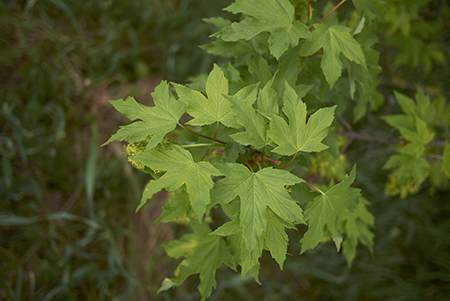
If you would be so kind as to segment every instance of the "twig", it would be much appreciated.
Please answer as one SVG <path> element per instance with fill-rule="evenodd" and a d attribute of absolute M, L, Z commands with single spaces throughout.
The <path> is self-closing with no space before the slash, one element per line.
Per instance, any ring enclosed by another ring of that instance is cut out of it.
<path fill-rule="evenodd" d="M 250 165 L 239 152 L 239 155 L 243 161 L 244 161 L 251 171 L 253 171 L 253 169 Z"/>
<path fill-rule="evenodd" d="M 343 0 L 338 4 L 323 17 L 317 22 L 317 24 L 322 22 L 325 19 L 340 6 L 345 2 L 347 1 L 345 0 Z M 314 27 L 312 26 L 309 29 L 311 32 Z"/>
<path fill-rule="evenodd" d="M 302 182 L 302 183 L 307 185 L 311 187 L 319 192 L 323 195 L 325 195 L 325 193 L 323 192 L 318 188 L 311 184 L 307 182 Z"/>
<path fill-rule="evenodd" d="M 210 140 L 213 140 L 215 139 L 213 138 L 206 136 L 203 135 L 195 132 L 191 130 L 183 125 L 179 123 L 178 124 L 179 126 L 188 131 L 196 135 Z M 216 138 L 215 142 L 216 141 L 222 144 L 227 144 L 227 143 L 220 140 L 217 140 Z"/>
<path fill-rule="evenodd" d="M 214 144 L 218 130 L 219 124 L 218 120 L 217 123 L 216 128 L 214 136 L 212 140 L 213 142 L 212 144 L 208 149 L 204 155 L 199 162 L 202 162 L 204 159 L 208 154 Z"/>
<path fill-rule="evenodd" d="M 283 170 L 284 169 L 292 163 L 296 157 L 296 156 L 298 152 L 296 152 L 292 159 L 288 162 L 290 163 L 288 163 L 283 167 L 280 169 Z"/>

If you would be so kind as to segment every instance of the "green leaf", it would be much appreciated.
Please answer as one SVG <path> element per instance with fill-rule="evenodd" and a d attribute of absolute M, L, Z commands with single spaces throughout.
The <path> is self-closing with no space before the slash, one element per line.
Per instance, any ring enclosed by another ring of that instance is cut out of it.
<path fill-rule="evenodd" d="M 294 201 L 286 190 L 285 185 L 292 185 L 305 181 L 286 171 L 269 168 L 266 168 L 254 173 L 241 164 L 231 163 L 215 165 L 225 177 L 225 178 L 217 182 L 212 192 L 213 199 L 220 203 L 225 204 L 233 200 L 236 196 L 240 196 L 240 218 L 243 235 L 248 250 L 251 251 L 255 248 L 259 239 L 267 229 L 268 224 L 266 211 L 270 208 L 275 214 L 283 220 L 291 224 L 303 221 L 302 210 Z"/>
<path fill-rule="evenodd" d="M 206 210 L 206 206 L 210 203 L 210 189 L 215 185 L 210 176 L 217 176 L 221 174 L 215 167 L 208 162 L 194 162 L 190 152 L 177 145 L 172 145 L 172 150 L 153 150 L 131 157 L 132 159 L 141 163 L 158 172 L 163 171 L 168 171 L 157 180 L 151 180 L 147 185 L 144 190 L 141 202 L 136 211 L 138 211 L 146 202 L 150 198 L 156 193 L 164 188 L 168 191 L 173 191 L 185 184 L 192 208 L 201 223 L 202 217 Z"/>
<path fill-rule="evenodd" d="M 164 206 L 164 210 L 156 222 L 170 222 L 177 219 L 184 217 L 191 209 L 191 205 L 189 200 L 189 196 L 186 192 L 182 190 L 182 191 L 170 199 L 170 201 Z"/>
<path fill-rule="evenodd" d="M 409 178 L 413 178 L 416 184 L 416 185 L 420 185 L 426 178 L 430 170 L 430 166 L 426 159 L 422 157 L 416 157 L 409 155 L 403 154 L 391 156 L 382 169 L 393 169 L 399 167 L 398 175 L 398 179 L 400 183 L 404 183 Z"/>
<path fill-rule="evenodd" d="M 329 148 L 321 142 L 327 135 L 330 126 L 334 118 L 334 113 L 336 106 L 320 109 L 311 116 L 306 125 L 306 118 L 307 112 L 306 105 L 291 87 L 286 83 L 284 98 L 284 104 L 283 111 L 289 119 L 289 126 L 282 117 L 274 115 L 271 124 L 269 132 L 269 136 L 278 146 L 272 151 L 282 155 L 293 155 L 299 151 L 308 152 L 318 152 Z"/>
<path fill-rule="evenodd" d="M 213 36 L 223 39 L 225 41 L 236 41 L 242 39 L 249 40 L 262 32 L 270 32 L 269 43 L 269 48 L 272 55 L 277 59 L 288 49 L 289 45 L 293 47 L 297 46 L 301 38 L 309 40 L 311 36 L 307 26 L 300 22 L 295 20 L 295 9 L 288 0 L 237 0 L 225 9 L 226 10 L 235 14 L 242 13 L 250 16 L 238 23 L 234 23 L 229 26 L 224 28 L 219 32 Z"/>
<path fill-rule="evenodd" d="M 180 101 L 186 104 L 186 112 L 195 118 L 187 123 L 187 124 L 202 126 L 222 121 L 222 117 L 230 111 L 230 104 L 223 96 L 228 94 L 228 82 L 224 75 L 223 71 L 214 63 L 214 67 L 209 75 L 206 84 L 206 93 L 208 97 L 206 97 L 201 93 L 178 84 L 173 84 L 178 95 Z"/>
<path fill-rule="evenodd" d="M 287 249 L 289 241 L 288 236 L 285 231 L 286 228 L 292 229 L 296 229 L 291 223 L 284 220 L 277 215 L 270 209 L 267 212 L 267 227 L 265 235 L 265 248 L 269 250 L 271 254 L 272 258 L 276 260 L 279 265 L 281 270 L 283 269 L 283 264 L 286 258 Z"/>
<path fill-rule="evenodd" d="M 191 225 L 194 233 L 184 235 L 181 239 L 170 242 L 163 247 L 169 256 L 174 258 L 185 257 L 176 269 L 175 274 L 177 278 L 167 279 L 178 286 L 184 282 L 187 277 L 193 274 L 199 274 L 200 282 L 198 288 L 202 296 L 201 300 L 204 300 L 211 295 L 212 287 L 216 288 L 215 271 L 223 264 L 224 264 L 236 271 L 236 265 L 235 261 L 223 239 L 216 236 L 210 235 L 211 231 L 206 222 L 200 225 L 192 220 Z"/>
<path fill-rule="evenodd" d="M 251 145 L 258 149 L 262 149 L 270 140 L 267 133 L 268 122 L 266 118 L 255 110 L 251 104 L 245 101 L 241 97 L 234 95 L 236 96 L 226 96 L 226 99 L 233 105 L 232 112 L 234 115 L 237 123 L 246 129 L 246 131 L 230 135 L 231 138 L 242 145 Z"/>
<path fill-rule="evenodd" d="M 322 47 L 324 53 L 321 63 L 321 67 L 327 81 L 331 88 L 339 77 L 341 75 L 342 63 L 339 57 L 341 52 L 350 60 L 366 68 L 366 62 L 365 57 L 360 45 L 353 37 L 350 33 L 351 29 L 347 27 L 339 25 L 328 27 L 320 23 L 318 24 L 314 24 L 315 29 L 312 33 L 312 37 L 311 41 L 306 41 L 302 46 L 300 50 L 299 55 L 304 57 L 312 55 L 319 51 Z"/>
<path fill-rule="evenodd" d="M 356 204 L 357 199 L 360 195 L 360 189 L 351 188 L 350 185 L 354 182 L 356 174 L 356 165 L 354 165 L 350 174 L 345 176 L 343 181 L 330 188 L 327 192 L 315 198 L 311 206 L 305 210 L 305 220 L 309 222 L 309 227 L 301 241 L 302 245 L 301 252 L 302 253 L 317 246 L 324 236 L 324 231 L 325 227 L 329 230 L 334 237 L 342 238 L 342 235 L 338 232 L 337 225 L 338 216 L 345 210 L 353 210 Z"/>
<path fill-rule="evenodd" d="M 108 101 L 120 112 L 131 121 L 141 119 L 129 125 L 123 126 L 106 142 L 102 146 L 106 145 L 113 141 L 126 141 L 130 143 L 140 142 L 145 139 L 148 135 L 152 135 L 145 151 L 155 148 L 163 139 L 165 135 L 175 129 L 179 120 L 185 111 L 185 106 L 174 97 L 166 81 L 162 81 L 155 89 L 152 95 L 155 105 L 154 107 L 150 107 L 137 103 L 133 97 L 128 97 L 125 102 L 121 99 Z"/>
<path fill-rule="evenodd" d="M 410 142 L 410 143 L 399 149 L 400 153 L 417 157 L 421 157 L 425 149 L 425 145 L 432 141 L 434 137 L 434 132 L 429 129 L 424 121 L 416 117 L 415 123 L 417 132 L 414 132 L 406 128 L 399 127 L 400 132 L 404 138 Z"/>
<path fill-rule="evenodd" d="M 353 212 L 345 210 L 339 215 L 338 222 L 338 228 L 341 232 L 347 234 L 342 245 L 344 254 L 346 258 L 349 268 L 356 255 L 356 251 L 358 243 L 359 242 L 368 248 L 372 253 L 374 235 L 370 228 L 374 226 L 374 217 L 366 207 L 370 205 L 370 202 L 360 196 L 358 206 Z"/>

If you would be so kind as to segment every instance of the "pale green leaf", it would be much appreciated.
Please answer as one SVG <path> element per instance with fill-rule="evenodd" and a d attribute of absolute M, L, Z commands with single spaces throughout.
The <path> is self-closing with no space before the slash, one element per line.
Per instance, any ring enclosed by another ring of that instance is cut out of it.
<path fill-rule="evenodd" d="M 235 14 L 242 13 L 249 16 L 242 21 L 223 28 L 220 32 L 214 35 L 226 41 L 236 41 L 242 39 L 249 40 L 262 32 L 270 32 L 269 43 L 269 48 L 272 55 L 277 59 L 288 49 L 289 45 L 293 47 L 297 46 L 300 39 L 310 39 L 310 33 L 306 25 L 300 22 L 295 20 L 295 10 L 291 3 L 287 0 L 237 0 L 225 9 Z"/>
<path fill-rule="evenodd" d="M 131 157 L 133 159 L 158 172 L 165 171 L 167 172 L 157 180 L 151 180 L 147 185 L 144 190 L 140 206 L 136 209 L 138 210 L 157 192 L 163 189 L 169 191 L 173 191 L 185 184 L 186 188 L 192 208 L 201 223 L 202 217 L 206 210 L 206 206 L 210 203 L 210 191 L 214 184 L 210 176 L 219 176 L 221 172 L 208 162 L 194 162 L 191 153 L 180 146 L 176 145 L 172 145 L 172 150 L 153 150 Z"/>
<path fill-rule="evenodd" d="M 166 134 L 175 129 L 179 120 L 185 111 L 185 106 L 175 98 L 170 90 L 169 85 L 163 80 L 155 89 L 152 95 L 155 105 L 154 107 L 150 107 L 137 103 L 133 97 L 128 97 L 126 101 L 121 100 L 111 100 L 110 103 L 121 113 L 130 120 L 139 120 L 129 125 L 123 126 L 106 142 L 102 146 L 106 145 L 113 141 L 126 141 L 130 143 L 140 142 L 150 135 L 152 136 L 146 148 L 148 150 L 155 148 L 163 139 Z"/>
<path fill-rule="evenodd" d="M 237 123 L 246 129 L 246 131 L 230 135 L 231 138 L 242 145 L 251 145 L 261 150 L 270 140 L 267 133 L 268 123 L 267 119 L 256 111 L 251 104 L 245 101 L 241 98 L 237 96 L 226 96 L 226 98 L 232 105 L 232 112 L 234 115 Z"/>
<path fill-rule="evenodd" d="M 191 205 L 189 200 L 189 196 L 186 192 L 182 190 L 182 191 L 170 199 L 168 203 L 164 206 L 164 210 L 156 222 L 170 222 L 177 219 L 184 217 L 191 209 Z"/>
<path fill-rule="evenodd" d="M 321 49 L 323 49 L 323 55 L 321 63 L 321 67 L 328 83 L 332 87 L 341 74 L 342 68 L 343 67 L 339 57 L 341 52 L 350 60 L 366 68 L 366 62 L 365 57 L 360 45 L 353 37 L 350 33 L 351 29 L 347 27 L 339 25 L 335 25 L 328 28 L 326 25 L 320 23 L 318 24 L 314 24 L 315 29 L 312 33 L 312 37 L 311 41 L 306 41 L 302 46 L 300 50 L 299 55 L 304 57 L 313 55 Z"/>
<path fill-rule="evenodd" d="M 317 246 L 324 236 L 324 231 L 325 227 L 330 231 L 333 236 L 341 238 L 342 237 L 337 228 L 337 220 L 339 215 L 345 210 L 351 210 L 357 205 L 356 201 L 360 194 L 360 189 L 351 188 L 350 185 L 354 182 L 356 174 L 356 166 L 354 166 L 350 174 L 345 176 L 343 181 L 335 185 L 325 193 L 320 195 L 315 198 L 311 206 L 305 210 L 305 220 L 309 222 L 309 227 L 301 241 L 302 245 L 301 252 L 302 253 Z"/>
<path fill-rule="evenodd" d="M 209 75 L 205 85 L 207 98 L 198 91 L 186 87 L 178 84 L 173 84 L 178 95 L 180 101 L 186 104 L 186 112 L 195 118 L 187 123 L 189 124 L 201 126 L 211 124 L 222 120 L 222 117 L 230 111 L 230 104 L 223 96 L 228 94 L 228 82 L 224 75 L 223 71 L 215 64 L 213 69 Z"/>
<path fill-rule="evenodd" d="M 178 285 L 183 283 L 188 276 L 199 273 L 200 281 L 198 288 L 201 294 L 203 300 L 211 295 L 212 287 L 216 288 L 215 271 L 223 264 L 224 264 L 236 271 L 236 265 L 235 261 L 223 239 L 213 235 L 208 235 L 212 232 L 206 222 L 200 225 L 193 220 L 191 223 L 194 233 L 184 235 L 181 239 L 172 241 L 165 245 L 163 247 L 169 256 L 174 258 L 185 257 L 178 266 L 175 272 L 176 278 L 168 280 Z"/>
<path fill-rule="evenodd" d="M 307 113 L 306 106 L 301 99 L 291 87 L 286 83 L 284 98 L 284 104 L 283 111 L 289 119 L 289 126 L 282 117 L 273 115 L 269 132 L 269 136 L 278 146 L 272 151 L 282 155 L 292 155 L 300 151 L 305 152 L 318 152 L 326 149 L 329 147 L 320 142 L 327 136 L 328 130 L 334 118 L 335 106 L 327 108 L 320 109 L 311 116 L 306 125 L 306 117 Z"/>
<path fill-rule="evenodd" d="M 287 249 L 289 241 L 288 236 L 285 231 L 286 228 L 295 229 L 295 227 L 290 223 L 282 219 L 271 210 L 269 209 L 267 212 L 267 227 L 265 235 L 265 246 L 270 252 L 272 257 L 276 260 L 279 265 L 281 270 L 283 269 L 283 264 L 286 258 Z"/>
<path fill-rule="evenodd" d="M 285 185 L 291 185 L 305 181 L 286 171 L 269 168 L 266 168 L 254 173 L 242 164 L 216 164 L 215 165 L 225 177 L 225 178 L 217 182 L 212 192 L 213 199 L 220 203 L 227 203 L 233 200 L 236 196 L 240 196 L 240 221 L 246 246 L 250 251 L 255 248 L 259 239 L 267 229 L 267 209 L 269 208 L 278 216 L 283 220 L 289 223 L 303 222 L 303 217 L 301 208 L 297 205 L 286 190 Z"/>

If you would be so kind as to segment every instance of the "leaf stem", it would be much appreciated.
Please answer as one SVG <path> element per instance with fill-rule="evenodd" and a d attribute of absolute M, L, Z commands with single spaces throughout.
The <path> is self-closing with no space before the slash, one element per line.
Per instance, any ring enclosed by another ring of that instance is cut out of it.
<path fill-rule="evenodd" d="M 293 157 L 290 162 L 289 162 L 283 167 L 280 169 L 283 170 L 284 169 L 292 163 L 296 157 L 296 156 L 298 152 L 298 150 Z"/>
<path fill-rule="evenodd" d="M 310 19 L 310 0 L 308 0 L 307 3 L 307 21 L 311 20 Z"/>
<path fill-rule="evenodd" d="M 244 161 L 251 171 L 253 171 L 253 169 L 250 165 L 245 159 L 240 152 L 239 155 L 243 161 Z"/>
<path fill-rule="evenodd" d="M 325 193 L 320 190 L 320 189 L 311 184 L 307 182 L 302 182 L 302 183 L 307 185 L 321 193 L 323 195 L 325 195 Z"/>
<path fill-rule="evenodd" d="M 343 0 L 338 4 L 323 17 L 317 22 L 317 24 L 322 22 L 325 19 L 332 13 L 340 6 L 345 2 L 347 1 L 345 0 Z M 312 26 L 309 29 L 311 32 L 314 27 Z"/>
<path fill-rule="evenodd" d="M 213 138 L 206 136 L 203 135 L 195 132 L 191 130 L 183 125 L 179 123 L 178 124 L 179 126 L 188 131 L 196 135 L 210 140 L 213 140 L 215 139 Z M 216 138 L 215 142 L 216 141 L 222 144 L 227 144 L 227 143 L 220 140 L 217 140 Z"/>
<path fill-rule="evenodd" d="M 204 159 L 208 154 L 214 144 L 218 130 L 219 124 L 219 122 L 217 121 L 215 133 L 212 141 L 213 141 L 212 145 L 210 146 L 204 155 L 199 162 L 202 162 Z"/>

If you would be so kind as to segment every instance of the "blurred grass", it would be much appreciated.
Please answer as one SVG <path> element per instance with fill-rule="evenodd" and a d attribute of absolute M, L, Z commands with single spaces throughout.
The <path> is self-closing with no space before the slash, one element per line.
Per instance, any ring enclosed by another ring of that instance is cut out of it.
<path fill-rule="evenodd" d="M 148 95 L 161 78 L 181 82 L 192 76 L 208 72 L 214 59 L 199 49 L 213 29 L 200 20 L 205 17 L 222 16 L 221 9 L 232 1 L 222 0 L 160 0 L 110 1 L 36 0 L 18 1 L 0 1 L 0 145 L 1 149 L 0 208 L 0 300 L 198 300 L 198 280 L 191 276 L 182 287 L 155 296 L 163 277 L 172 276 L 177 262 L 168 258 L 158 244 L 178 237 L 185 227 L 151 223 L 159 216 L 164 200 L 157 197 L 138 214 L 134 214 L 146 176 L 131 169 L 124 158 L 119 144 L 98 148 L 122 121 L 105 100 L 134 95 L 143 102 L 152 103 Z M 364 189 L 365 196 L 374 203 L 371 209 L 376 218 L 376 241 L 374 258 L 364 249 L 359 250 L 354 266 L 348 271 L 343 255 L 335 252 L 333 244 L 324 244 L 302 256 L 298 255 L 300 234 L 306 229 L 290 233 L 290 255 L 282 272 L 267 253 L 263 255 L 261 266 L 261 286 L 224 268 L 217 273 L 218 285 L 210 300 L 448 300 L 450 283 L 449 200 L 448 191 L 439 191 L 431 197 L 426 186 L 421 194 L 403 200 L 384 196 L 384 185 L 387 175 L 380 169 L 389 150 L 367 151 L 379 147 L 353 143 L 347 155 L 354 162 L 358 162 L 358 186 Z M 386 66 L 385 78 L 394 74 L 409 84 L 402 89 L 411 89 L 411 81 L 442 87 L 449 69 L 445 62 L 429 75 L 407 66 Z M 370 125 L 380 128 L 373 112 L 358 127 Z M 439 43 L 448 43 L 448 30 L 445 26 Z M 387 49 L 395 53 L 396 47 Z"/>
<path fill-rule="evenodd" d="M 205 42 L 212 30 L 201 21 L 203 17 L 220 14 L 227 1 L 216 1 L 214 5 L 207 1 L 193 0 L 175 1 L 113 1 L 29 0 L 25 1 L 1 1 L 0 6 L 0 145 L 1 149 L 0 210 L 0 300 L 146 300 L 153 297 L 165 275 L 173 270 L 158 243 L 172 239 L 174 230 L 168 225 L 151 225 L 161 211 L 149 207 L 138 215 L 133 214 L 146 178 L 130 168 L 123 156 L 119 145 L 102 149 L 98 146 L 114 131 L 122 120 L 112 116 L 107 100 L 123 97 L 132 94 L 149 103 L 148 94 L 161 78 L 180 81 L 207 70 L 214 60 L 196 47 Z"/>

